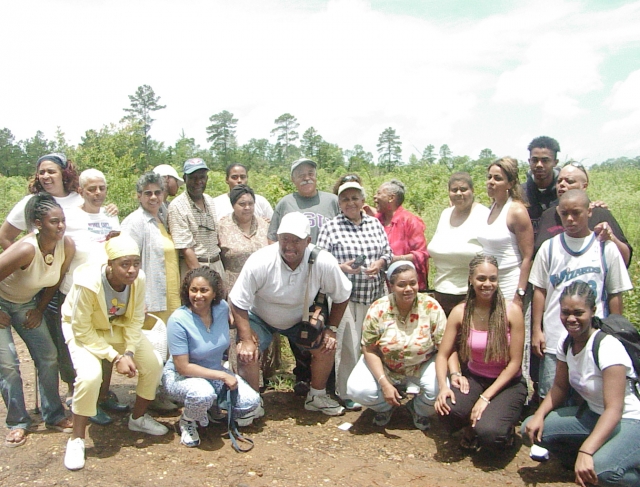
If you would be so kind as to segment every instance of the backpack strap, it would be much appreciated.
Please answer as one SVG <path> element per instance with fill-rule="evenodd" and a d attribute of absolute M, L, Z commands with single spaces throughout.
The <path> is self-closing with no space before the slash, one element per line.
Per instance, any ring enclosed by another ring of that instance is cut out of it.
<path fill-rule="evenodd" d="M 603 272 L 603 284 L 601 300 L 602 300 L 603 311 L 603 315 L 605 318 L 610 314 L 609 310 L 608 301 L 608 294 L 606 288 L 606 281 L 608 270 L 608 265 L 606 261 L 605 254 L 605 241 L 600 241 L 600 251 L 601 265 Z"/>
<path fill-rule="evenodd" d="M 565 355 L 565 357 L 568 353 L 569 348 L 572 342 L 572 339 L 570 335 L 567 335 L 567 336 L 564 341 L 563 344 L 562 348 Z"/>
<path fill-rule="evenodd" d="M 597 330 L 594 339 L 592 343 L 592 352 L 594 359 L 594 361 L 598 369 L 601 370 L 599 362 L 599 352 L 600 344 L 607 334 L 601 330 Z"/>

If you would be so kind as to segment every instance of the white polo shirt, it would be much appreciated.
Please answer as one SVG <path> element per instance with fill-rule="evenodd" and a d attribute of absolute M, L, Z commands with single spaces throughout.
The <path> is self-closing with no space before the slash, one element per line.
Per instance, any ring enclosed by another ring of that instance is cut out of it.
<path fill-rule="evenodd" d="M 281 257 L 278 242 L 257 251 L 251 255 L 245 264 L 233 288 L 229 294 L 229 298 L 237 308 L 251 311 L 273 327 L 282 330 L 290 328 L 302 320 L 303 308 L 309 268 L 308 259 L 313 246 L 309 246 L 305 251 L 302 262 L 295 270 L 291 270 Z M 321 251 L 312 267 L 309 283 L 309 301 L 311 302 L 320 290 L 334 302 L 339 303 L 346 301 L 350 298 L 352 286 L 350 281 L 341 270 L 336 259 L 328 251 Z"/>

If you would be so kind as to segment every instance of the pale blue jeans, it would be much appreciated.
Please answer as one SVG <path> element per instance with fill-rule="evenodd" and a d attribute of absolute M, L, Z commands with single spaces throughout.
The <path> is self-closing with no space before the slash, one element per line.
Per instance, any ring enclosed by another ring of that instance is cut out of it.
<path fill-rule="evenodd" d="M 30 302 L 23 304 L 12 303 L 0 298 L 0 310 L 8 314 L 11 318 L 11 326 L 6 328 L 0 328 L 0 387 L 3 399 L 7 409 L 6 426 L 11 429 L 20 428 L 26 429 L 31 425 L 32 420 L 27 411 L 25 403 L 22 378 L 20 373 L 19 360 L 12 334 L 11 327 L 15 330 L 25 343 L 35 364 L 38 374 L 41 400 L 42 418 L 46 424 L 54 425 L 64 419 L 65 415 L 58 391 L 59 384 L 57 356 L 57 351 L 45 322 L 44 317 L 38 327 L 31 329 L 24 328 L 23 324 L 26 320 L 27 311 L 35 308 L 37 303 L 35 297 Z"/>
<path fill-rule="evenodd" d="M 622 419 L 605 444 L 598 449 L 593 456 L 595 471 L 598 477 L 598 486 L 640 486 L 640 420 Z M 584 407 L 582 411 L 576 406 L 557 409 L 548 414 L 544 421 L 544 427 L 541 445 L 557 456 L 566 467 L 573 469 L 580 446 L 593 430 L 600 416 L 596 413 Z M 522 425 L 521 429 L 524 437 L 526 425 L 530 417 Z"/>

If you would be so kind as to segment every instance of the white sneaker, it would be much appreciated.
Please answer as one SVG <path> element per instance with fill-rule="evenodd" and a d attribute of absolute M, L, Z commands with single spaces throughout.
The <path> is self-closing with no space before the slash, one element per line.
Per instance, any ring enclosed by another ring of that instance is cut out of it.
<path fill-rule="evenodd" d="M 318 411 L 330 416 L 338 416 L 344 414 L 344 408 L 336 401 L 331 398 L 328 394 L 312 396 L 308 393 L 305 400 L 305 409 L 311 411 Z"/>
<path fill-rule="evenodd" d="M 200 440 L 196 421 L 187 421 L 182 416 L 179 422 L 179 426 L 181 431 L 181 444 L 182 444 L 190 448 L 192 447 L 196 447 L 200 444 Z"/>
<path fill-rule="evenodd" d="M 85 464 L 85 446 L 83 438 L 68 439 L 64 460 L 64 464 L 66 468 L 73 471 L 82 469 Z"/>
<path fill-rule="evenodd" d="M 255 419 L 261 418 L 265 415 L 265 411 L 263 407 L 263 402 L 261 398 L 260 405 L 256 409 L 248 413 L 244 416 L 236 419 L 236 424 L 237 422 L 238 427 L 245 427 L 251 425 Z"/>
<path fill-rule="evenodd" d="M 128 425 L 128 428 L 132 431 L 143 432 L 151 435 L 160 436 L 165 434 L 168 432 L 168 428 L 155 420 L 149 414 L 145 413 L 145 414 L 134 420 L 130 414 Z"/>
<path fill-rule="evenodd" d="M 533 444 L 530 450 L 530 458 L 535 461 L 542 462 L 549 460 L 549 451 L 539 445 Z"/>

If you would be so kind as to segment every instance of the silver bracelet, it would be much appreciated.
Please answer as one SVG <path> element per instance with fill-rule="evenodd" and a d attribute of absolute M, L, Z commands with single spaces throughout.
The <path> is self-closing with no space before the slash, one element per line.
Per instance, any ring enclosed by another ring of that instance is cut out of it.
<path fill-rule="evenodd" d="M 490 404 L 491 401 L 482 394 L 480 394 L 479 397 L 488 404 Z"/>

